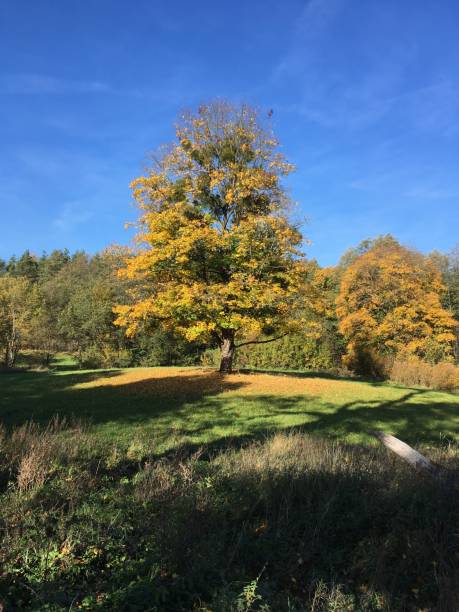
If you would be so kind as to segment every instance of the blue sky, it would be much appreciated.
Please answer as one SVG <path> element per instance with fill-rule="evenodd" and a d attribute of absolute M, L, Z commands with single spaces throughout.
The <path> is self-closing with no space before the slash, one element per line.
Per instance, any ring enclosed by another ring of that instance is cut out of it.
<path fill-rule="evenodd" d="M 39 0 L 1 0 L 0 5 L 0 258 L 29 249 L 36 253 L 64 247 L 93 252 L 109 244 L 130 241 L 123 224 L 136 218 L 128 183 L 143 172 L 149 153 L 173 137 L 172 125 L 178 113 L 211 98 L 224 97 L 274 110 L 274 127 L 288 158 L 298 167 L 288 182 L 297 218 L 306 219 L 304 231 L 313 244 L 306 251 L 324 265 L 334 264 L 345 249 L 365 238 L 390 232 L 408 245 L 426 252 L 435 249 L 449 251 L 459 240 L 459 4 L 453 0 L 298 0 L 204 1 Z"/>

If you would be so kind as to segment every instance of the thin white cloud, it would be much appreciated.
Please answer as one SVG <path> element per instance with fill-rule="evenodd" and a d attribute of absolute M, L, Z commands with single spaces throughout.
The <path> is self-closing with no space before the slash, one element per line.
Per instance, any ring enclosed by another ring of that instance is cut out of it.
<path fill-rule="evenodd" d="M 317 59 L 318 49 L 321 40 L 326 31 L 337 15 L 342 2 L 342 0 L 310 0 L 305 6 L 295 24 L 292 34 L 292 41 L 289 49 L 274 68 L 272 75 L 272 80 L 277 81 L 289 76 L 296 76 L 305 70 L 305 57 L 308 64 L 312 63 Z"/>
<path fill-rule="evenodd" d="M 436 201 L 440 200 L 459 199 L 459 189 L 451 189 L 442 187 L 422 186 L 418 186 L 408 190 L 404 195 L 407 197 L 419 199 Z"/>
<path fill-rule="evenodd" d="M 413 51 L 407 44 L 381 58 L 366 59 L 371 63 L 365 69 L 359 68 L 350 80 L 348 71 L 355 62 L 349 57 L 343 66 L 342 55 L 333 52 L 336 47 L 334 40 L 338 20 L 345 6 L 341 0 L 311 0 L 304 9 L 294 28 L 290 48 L 273 69 L 272 80 L 274 84 L 288 86 L 297 99 L 287 110 L 303 116 L 309 120 L 327 128 L 343 127 L 353 129 L 362 128 L 382 118 L 392 107 L 395 100 L 394 93 L 402 80 L 405 66 L 411 59 Z"/>
<path fill-rule="evenodd" d="M 93 212 L 83 209 L 81 203 L 77 201 L 72 202 L 68 202 L 64 204 L 59 214 L 52 222 L 53 227 L 60 231 L 69 232 L 81 225 L 89 221 L 93 216 Z"/>
<path fill-rule="evenodd" d="M 458 134 L 459 130 L 459 82 L 450 77 L 448 78 L 440 78 L 428 85 L 419 89 L 411 94 L 406 96 L 406 107 L 407 113 L 419 131 L 435 132 L 447 136 L 453 136 Z"/>
<path fill-rule="evenodd" d="M 52 95 L 75 94 L 91 94 L 112 93 L 113 91 L 110 85 L 104 82 L 79 80 L 63 79 L 53 77 L 39 74 L 16 74 L 14 75 L 5 75 L 0 78 L 0 93 L 6 94 L 25 95 L 39 95 L 43 94 Z"/>
<path fill-rule="evenodd" d="M 166 107 L 175 106 L 196 100 L 198 95 L 193 88 L 193 79 L 197 68 L 185 65 L 177 69 L 166 79 L 162 83 L 161 87 L 128 88 L 118 87 L 106 82 L 95 80 L 77 80 L 61 78 L 40 74 L 18 74 L 0 75 L 0 95 L 51 95 L 56 96 L 74 94 L 99 95 L 108 95 L 140 99 L 161 104 Z"/>
<path fill-rule="evenodd" d="M 380 37 L 376 14 L 369 11 L 369 20 L 352 44 L 341 47 L 335 37 L 342 35 L 340 23 L 346 24 L 346 4 L 341 0 L 311 0 L 307 4 L 293 28 L 290 47 L 273 68 L 271 76 L 271 83 L 289 93 L 290 101 L 283 105 L 282 110 L 299 115 L 325 128 L 333 129 L 361 130 L 381 122 L 388 116 L 395 117 L 404 128 L 454 137 L 459 133 L 459 81 L 455 74 L 445 75 L 438 71 L 427 74 L 408 88 L 406 83 L 413 83 L 412 75 L 417 73 L 421 61 L 420 50 L 411 38 L 395 40 L 389 49 L 381 39 L 372 40 L 372 36 Z M 361 19 L 365 21 L 366 13 L 362 12 Z M 376 52 L 381 46 L 385 52 Z"/>
<path fill-rule="evenodd" d="M 365 176 L 354 178 L 347 183 L 347 187 L 357 192 L 367 193 L 372 196 L 382 193 L 391 194 L 391 200 L 399 204 L 402 200 L 406 208 L 419 201 L 425 200 L 432 201 L 442 201 L 459 199 L 459 189 L 453 175 L 449 176 L 447 174 L 442 176 L 434 169 L 427 166 L 414 166 L 404 161 L 397 164 L 397 160 L 391 165 L 387 165 L 386 169 L 379 171 L 369 170 Z M 430 182 L 425 182 L 424 176 L 431 176 Z M 413 201 L 411 205 L 406 199 Z"/>

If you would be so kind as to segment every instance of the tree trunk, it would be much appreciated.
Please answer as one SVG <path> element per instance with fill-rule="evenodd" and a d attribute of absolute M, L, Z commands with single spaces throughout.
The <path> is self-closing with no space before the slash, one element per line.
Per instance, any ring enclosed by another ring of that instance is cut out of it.
<path fill-rule="evenodd" d="M 222 341 L 220 346 L 221 354 L 220 373 L 231 373 L 235 349 L 234 338 L 234 330 L 224 330 L 222 337 Z"/>
<path fill-rule="evenodd" d="M 15 363 L 18 351 L 19 346 L 18 345 L 18 336 L 14 329 L 10 337 L 7 338 L 6 357 L 6 368 L 12 368 Z"/>
<path fill-rule="evenodd" d="M 423 455 L 399 439 L 393 436 L 380 431 L 372 431 L 370 433 L 381 441 L 384 446 L 392 451 L 418 471 L 422 471 L 428 473 L 432 476 L 438 476 L 439 472 L 439 468 Z"/>

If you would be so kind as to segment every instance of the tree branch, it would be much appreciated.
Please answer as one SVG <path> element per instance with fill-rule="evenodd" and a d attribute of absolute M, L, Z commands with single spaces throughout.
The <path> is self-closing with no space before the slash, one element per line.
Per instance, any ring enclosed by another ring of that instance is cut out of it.
<path fill-rule="evenodd" d="M 256 340 L 252 341 L 244 342 L 235 346 L 235 348 L 239 348 L 243 346 L 254 344 L 260 344 L 269 343 L 280 339 L 288 335 L 289 332 L 287 332 L 281 335 L 267 340 L 263 340 L 257 341 Z"/>
<path fill-rule="evenodd" d="M 222 339 L 220 335 L 215 331 L 213 331 L 211 335 L 215 338 L 216 338 L 219 345 L 220 347 L 222 343 Z"/>
<path fill-rule="evenodd" d="M 369 433 L 380 440 L 384 446 L 392 451 L 414 468 L 427 473 L 434 477 L 439 476 L 439 468 L 423 455 L 404 442 L 393 436 L 380 431 L 376 430 Z"/>

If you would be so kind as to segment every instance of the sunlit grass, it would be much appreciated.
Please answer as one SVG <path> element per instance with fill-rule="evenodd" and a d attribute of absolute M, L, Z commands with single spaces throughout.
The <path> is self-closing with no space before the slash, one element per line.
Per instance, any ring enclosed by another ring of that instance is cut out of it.
<path fill-rule="evenodd" d="M 178 610 L 250 610 L 239 605 L 248 589 L 256 589 L 260 609 L 299 612 L 306 609 L 359 611 L 423 609 L 453 611 L 457 597 L 457 445 L 443 442 L 458 439 L 459 396 L 422 389 L 302 373 L 294 375 L 237 373 L 228 377 L 203 368 L 149 368 L 101 370 L 78 370 L 60 360 L 54 370 L 0 374 L 0 424 L 0 491 L 0 520 L 4 537 L 0 550 L 0 590 L 5 609 Z M 378 427 L 414 444 L 442 469 L 442 479 L 422 478 L 370 437 L 369 432 Z"/>
<path fill-rule="evenodd" d="M 74 370 L 69 362 L 59 362 L 56 371 L 3 374 L 0 378 L 0 420 L 7 425 L 17 425 L 31 419 L 44 423 L 56 414 L 90 421 L 101 439 L 123 441 L 135 435 L 147 440 L 161 452 L 170 448 L 189 444 L 216 443 L 231 437 L 256 436 L 277 430 L 300 429 L 306 432 L 353 443 L 370 442 L 369 430 L 380 428 L 399 436 L 410 442 L 436 445 L 447 439 L 459 440 L 459 396 L 418 388 L 406 388 L 398 385 L 335 378 L 306 373 L 294 375 L 237 373 L 225 377 L 212 370 L 200 368 L 137 368 L 125 370 Z"/>

